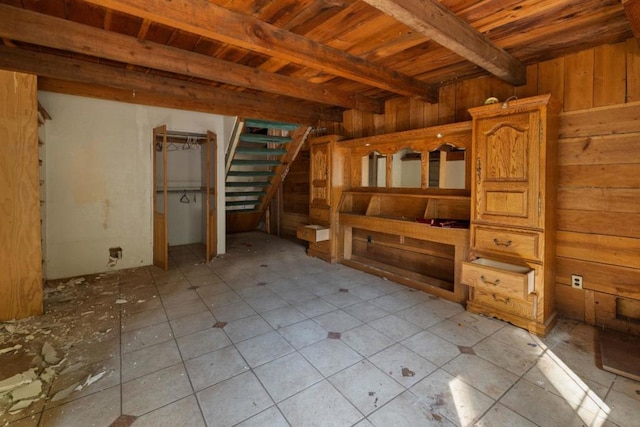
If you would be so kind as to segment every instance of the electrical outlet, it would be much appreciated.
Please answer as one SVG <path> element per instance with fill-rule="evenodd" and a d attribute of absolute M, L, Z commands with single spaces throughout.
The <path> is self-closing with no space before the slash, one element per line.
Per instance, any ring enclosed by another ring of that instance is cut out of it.
<path fill-rule="evenodd" d="M 578 289 L 583 289 L 583 277 L 580 275 L 575 275 L 575 274 L 571 276 L 571 279 L 572 287 Z"/>

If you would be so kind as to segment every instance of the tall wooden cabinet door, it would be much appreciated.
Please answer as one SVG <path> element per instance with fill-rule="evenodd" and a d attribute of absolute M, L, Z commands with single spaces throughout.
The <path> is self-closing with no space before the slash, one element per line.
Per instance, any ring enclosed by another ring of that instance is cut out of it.
<path fill-rule="evenodd" d="M 310 205 L 313 207 L 330 207 L 331 202 L 330 197 L 331 190 L 330 185 L 330 178 L 331 174 L 330 167 L 331 163 L 330 154 L 330 143 L 325 143 L 313 144 L 310 149 L 311 155 L 311 168 L 310 191 Z"/>
<path fill-rule="evenodd" d="M 153 169 L 153 264 L 161 269 L 168 270 L 168 233 L 167 210 L 167 140 L 166 124 L 153 129 L 153 134 L 152 149 L 154 154 Z"/>
<path fill-rule="evenodd" d="M 217 165 L 217 140 L 216 135 L 212 132 L 208 130 L 207 134 L 206 149 L 204 150 L 202 176 L 204 187 L 206 194 L 205 212 L 206 224 L 206 262 L 211 261 L 214 256 L 217 255 L 217 189 L 216 185 Z"/>
<path fill-rule="evenodd" d="M 533 228 L 539 228 L 539 183 L 540 127 L 539 111 L 533 111 L 504 116 L 477 119 L 474 123 L 475 143 L 474 147 L 476 167 L 474 176 L 475 198 L 473 220 L 477 223 Z"/>

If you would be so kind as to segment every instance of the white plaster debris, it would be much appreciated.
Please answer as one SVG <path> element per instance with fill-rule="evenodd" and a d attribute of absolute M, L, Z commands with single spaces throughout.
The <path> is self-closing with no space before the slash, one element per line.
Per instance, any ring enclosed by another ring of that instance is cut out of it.
<path fill-rule="evenodd" d="M 63 375 L 64 375 L 75 372 L 79 370 L 85 366 L 83 363 L 76 363 L 66 367 L 64 370 L 62 370 L 60 374 Z"/>
<path fill-rule="evenodd" d="M 51 344 L 47 342 L 45 342 L 42 348 L 41 353 L 43 357 L 45 362 L 50 365 L 54 365 L 58 364 L 61 360 L 61 358 Z"/>
<path fill-rule="evenodd" d="M 115 304 L 126 304 L 128 301 L 125 299 L 117 299 L 115 302 Z"/>
<path fill-rule="evenodd" d="M 11 347 L 7 347 L 2 349 L 0 349 L 0 354 L 3 354 L 18 350 L 22 348 L 22 345 L 18 344 L 15 345 Z"/>
<path fill-rule="evenodd" d="M 99 380 L 105 375 L 107 374 L 107 371 L 103 371 L 95 375 L 93 375 L 89 374 L 84 383 L 79 385 L 75 388 L 75 391 L 79 391 L 86 387 L 90 386 L 91 385 Z"/>
<path fill-rule="evenodd" d="M 12 400 L 16 402 L 23 400 L 34 399 L 38 397 L 42 391 L 42 381 L 38 380 L 35 380 L 30 383 L 19 387 L 15 389 L 10 393 Z"/>
<path fill-rule="evenodd" d="M 51 383 L 55 377 L 57 375 L 56 374 L 55 370 L 51 367 L 47 367 L 40 376 L 41 380 L 47 383 Z"/>
<path fill-rule="evenodd" d="M 38 400 L 39 399 L 30 399 L 26 400 L 23 400 L 19 401 L 12 406 L 9 410 L 9 414 L 13 415 L 26 408 L 32 404 L 34 402 Z"/>
<path fill-rule="evenodd" d="M 70 396 L 75 390 L 79 383 L 75 383 L 70 386 L 56 393 L 51 400 L 53 402 L 57 401 L 62 400 Z"/>
<path fill-rule="evenodd" d="M 12 390 L 25 384 L 28 384 L 34 381 L 37 378 L 36 369 L 32 368 L 24 372 L 17 374 L 4 380 L 0 381 L 0 393 L 7 392 Z"/>

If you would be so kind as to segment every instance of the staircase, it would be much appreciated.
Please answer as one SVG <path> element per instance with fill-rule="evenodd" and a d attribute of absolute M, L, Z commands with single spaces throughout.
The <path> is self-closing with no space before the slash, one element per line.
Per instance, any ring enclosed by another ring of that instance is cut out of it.
<path fill-rule="evenodd" d="M 288 172 L 291 163 L 299 151 L 311 128 L 293 124 L 267 121 L 255 119 L 246 119 L 239 122 L 236 132 L 226 159 L 226 178 L 225 201 L 227 232 L 231 233 L 255 230 L 271 200 Z"/>

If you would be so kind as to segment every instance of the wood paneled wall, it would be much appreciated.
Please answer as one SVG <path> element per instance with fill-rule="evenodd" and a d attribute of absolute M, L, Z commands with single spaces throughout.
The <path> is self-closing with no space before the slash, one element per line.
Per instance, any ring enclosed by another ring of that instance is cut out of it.
<path fill-rule="evenodd" d="M 559 183 L 557 205 L 557 307 L 561 314 L 593 324 L 607 325 L 616 329 L 640 333 L 640 49 L 635 38 L 626 42 L 602 46 L 530 66 L 527 70 L 527 85 L 517 88 L 491 77 L 464 81 L 441 88 L 439 104 L 429 104 L 416 100 L 404 98 L 387 101 L 384 115 L 376 115 L 352 110 L 345 112 L 343 124 L 327 126 L 327 133 L 336 133 L 351 137 L 362 137 L 461 121 L 470 120 L 467 108 L 482 105 L 486 98 L 495 95 L 501 102 L 511 96 L 524 97 L 551 92 L 563 105 L 559 146 Z M 570 285 L 571 274 L 583 275 L 584 290 L 573 289 Z"/>
<path fill-rule="evenodd" d="M 291 239 L 296 238 L 296 230 L 299 225 L 305 225 L 309 224 L 309 185 L 310 155 L 308 143 L 306 142 L 291 165 L 289 172 L 280 189 L 281 197 L 281 211 L 279 221 L 279 236 Z"/>

